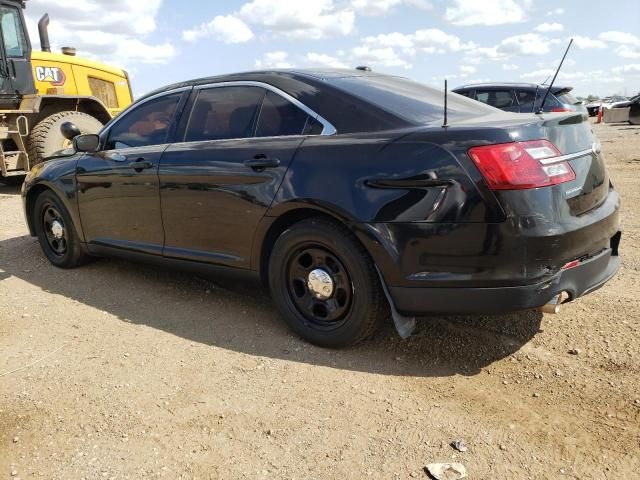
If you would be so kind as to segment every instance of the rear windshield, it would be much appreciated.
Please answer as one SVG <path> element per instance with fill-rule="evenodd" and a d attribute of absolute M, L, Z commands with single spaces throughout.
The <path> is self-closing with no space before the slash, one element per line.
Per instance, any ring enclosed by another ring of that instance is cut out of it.
<path fill-rule="evenodd" d="M 443 120 L 444 96 L 443 91 L 401 77 L 383 76 L 360 76 L 331 79 L 330 84 L 354 96 L 371 103 L 388 112 L 411 123 L 421 124 Z M 497 109 L 454 93 L 449 92 L 448 97 L 448 116 L 451 120 L 497 112 Z"/>

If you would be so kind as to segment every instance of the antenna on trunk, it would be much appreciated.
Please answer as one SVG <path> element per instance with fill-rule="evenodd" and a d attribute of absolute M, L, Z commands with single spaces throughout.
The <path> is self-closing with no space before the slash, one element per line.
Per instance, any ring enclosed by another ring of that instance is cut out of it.
<path fill-rule="evenodd" d="M 444 84 L 444 119 L 442 127 L 447 127 L 447 119 L 448 121 L 447 114 L 447 107 L 448 109 L 447 100 L 447 94 L 448 88 L 447 84 L 447 80 L 445 77 Z"/>
<path fill-rule="evenodd" d="M 536 112 L 538 114 L 543 112 L 543 108 L 549 94 L 553 86 L 557 76 L 562 66 L 568 52 L 573 42 L 573 38 L 571 38 L 566 50 L 556 71 L 551 82 L 546 91 L 540 106 Z"/>

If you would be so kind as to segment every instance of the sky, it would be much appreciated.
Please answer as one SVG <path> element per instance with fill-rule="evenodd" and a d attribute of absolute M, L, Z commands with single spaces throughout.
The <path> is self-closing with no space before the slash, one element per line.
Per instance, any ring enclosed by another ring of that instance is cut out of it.
<path fill-rule="evenodd" d="M 369 66 L 372 70 L 406 77 L 439 87 L 447 77 L 451 87 L 473 82 L 500 81 L 543 82 L 556 68 L 571 37 L 575 41 L 556 83 L 573 86 L 575 95 L 637 94 L 640 90 L 640 0 L 229 0 L 28 0 L 27 5 L 28 24 L 34 48 L 39 48 L 36 22 L 47 11 L 51 16 L 50 35 L 54 50 L 66 46 L 76 47 L 79 55 L 103 61 L 127 69 L 131 75 L 134 95 L 138 96 L 169 83 L 205 76 L 265 68 L 342 67 Z"/>

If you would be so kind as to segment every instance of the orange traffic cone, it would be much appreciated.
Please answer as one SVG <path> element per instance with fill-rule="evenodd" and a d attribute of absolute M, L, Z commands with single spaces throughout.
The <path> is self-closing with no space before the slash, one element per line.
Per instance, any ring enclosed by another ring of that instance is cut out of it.
<path fill-rule="evenodd" d="M 598 111 L 597 119 L 596 123 L 598 124 L 602 122 L 603 112 L 603 106 L 600 106 L 599 110 Z"/>

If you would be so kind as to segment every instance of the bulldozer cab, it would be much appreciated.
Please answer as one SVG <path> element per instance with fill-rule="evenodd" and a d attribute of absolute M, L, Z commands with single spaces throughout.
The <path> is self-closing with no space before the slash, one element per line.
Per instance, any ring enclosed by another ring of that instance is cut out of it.
<path fill-rule="evenodd" d="M 31 69 L 31 46 L 26 29 L 26 25 L 23 13 L 24 1 L 20 0 L 0 0 L 0 105 L 0 109 L 10 108 L 6 104 L 12 105 L 19 104 L 20 100 L 24 95 L 36 93 L 34 80 Z"/>

